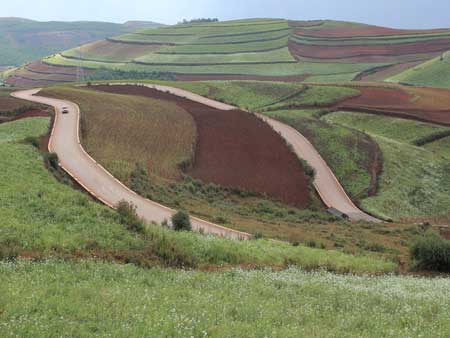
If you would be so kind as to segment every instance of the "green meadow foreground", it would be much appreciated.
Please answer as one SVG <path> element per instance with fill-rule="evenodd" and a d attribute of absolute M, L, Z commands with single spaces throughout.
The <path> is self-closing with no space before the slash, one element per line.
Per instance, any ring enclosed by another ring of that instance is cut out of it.
<path fill-rule="evenodd" d="M 207 272 L 153 269 L 147 270 L 130 265 L 120 265 L 89 261 L 76 263 L 51 260 L 33 263 L 23 261 L 0 264 L 0 329 L 3 337 L 39 338 L 52 336 L 73 337 L 363 337 L 447 337 L 450 332 L 449 310 L 450 306 L 450 280 L 446 278 L 431 279 L 393 276 L 372 277 L 366 276 L 339 275 L 323 272 L 310 273 L 294 268 L 278 272 L 267 270 L 252 271 L 234 270 L 219 272 Z"/>

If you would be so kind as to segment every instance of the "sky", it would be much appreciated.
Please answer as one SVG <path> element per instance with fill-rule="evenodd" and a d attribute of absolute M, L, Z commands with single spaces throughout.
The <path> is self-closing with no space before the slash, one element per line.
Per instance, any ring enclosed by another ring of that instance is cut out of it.
<path fill-rule="evenodd" d="M 55 20 L 66 21 L 73 21 L 84 20 L 116 22 L 120 23 L 130 20 L 141 20 L 172 24 L 176 23 L 184 18 L 216 17 L 222 20 L 262 17 L 281 18 L 306 20 L 313 19 L 331 19 L 361 22 L 396 28 L 427 28 L 450 27 L 450 0 L 444 0 L 208 0 L 74 0 L 14 0 L 3 2 L 0 7 L 0 17 L 21 17 L 43 21 Z"/>

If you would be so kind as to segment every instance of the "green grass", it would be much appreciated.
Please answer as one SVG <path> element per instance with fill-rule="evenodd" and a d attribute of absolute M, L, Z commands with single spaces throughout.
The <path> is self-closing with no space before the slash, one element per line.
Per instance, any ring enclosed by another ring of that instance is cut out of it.
<path fill-rule="evenodd" d="M 450 159 L 450 137 L 447 137 L 424 145 L 424 148 L 435 153 L 447 158 L 448 159 Z"/>
<path fill-rule="evenodd" d="M 448 38 L 450 35 L 450 31 L 441 33 L 425 34 L 399 35 L 372 37 L 366 37 L 362 38 L 358 37 L 350 38 L 331 38 L 309 37 L 292 35 L 291 39 L 302 44 L 308 44 L 328 46 L 341 46 L 364 45 L 370 46 L 377 45 L 389 45 L 410 43 L 426 41 L 432 41 L 435 39 L 439 39 Z"/>
<path fill-rule="evenodd" d="M 151 64 L 221 64 L 244 63 L 285 62 L 295 62 L 287 47 L 272 51 L 256 53 L 245 53 L 227 54 L 223 55 L 215 54 L 187 55 L 178 55 L 180 54 L 169 55 L 153 53 L 135 59 L 136 62 L 139 62 Z"/>
<path fill-rule="evenodd" d="M 266 106 L 293 95 L 304 89 L 302 84 L 296 83 L 272 82 L 244 81 L 208 81 L 199 83 L 193 82 L 179 82 L 173 83 L 174 86 L 183 88 L 211 98 L 223 102 L 237 106 L 253 110 Z"/>
<path fill-rule="evenodd" d="M 202 37 L 218 35 L 232 35 L 247 34 L 251 35 L 255 33 L 279 29 L 289 29 L 287 20 L 278 20 L 258 22 L 251 22 L 250 20 L 246 20 L 246 22 L 238 23 L 230 21 L 228 22 L 209 23 L 203 24 L 179 25 L 148 30 L 139 30 L 138 32 L 142 34 L 146 34 L 150 36 L 153 36 L 157 34 L 188 34 L 195 35 L 199 37 Z"/>
<path fill-rule="evenodd" d="M 8 160 L 0 161 L 0 257 L 5 258 L 18 256 L 35 257 L 61 256 L 74 257 L 100 257 L 106 259 L 117 259 L 146 266 L 157 265 L 168 265 L 196 267 L 215 265 L 233 265 L 248 264 L 254 266 L 285 266 L 289 264 L 298 265 L 310 269 L 321 267 L 340 272 L 365 272 L 376 273 L 394 270 L 395 264 L 379 259 L 361 256 L 357 257 L 340 252 L 298 247 L 283 243 L 263 240 L 242 242 L 213 237 L 206 237 L 192 233 L 177 233 L 159 226 L 149 225 L 143 235 L 128 231 L 119 221 L 118 215 L 108 208 L 93 201 L 86 195 L 58 182 L 50 172 L 44 168 L 41 155 L 31 146 L 20 141 L 22 137 L 39 135 L 45 132 L 48 126 L 48 118 L 33 118 L 2 125 L 2 139 L 0 143 L 0 157 Z"/>
<path fill-rule="evenodd" d="M 423 124 L 411 121 L 399 123 L 388 117 L 380 117 L 376 123 L 371 115 L 362 114 L 353 120 L 353 113 L 339 113 L 328 115 L 324 118 L 329 121 L 367 132 L 379 144 L 383 157 L 383 171 L 379 181 L 379 190 L 377 196 L 368 198 L 361 202 L 364 209 L 374 214 L 395 219 L 411 217 L 446 215 L 450 212 L 450 184 L 450 164 L 445 158 L 426 149 L 408 144 L 404 141 L 412 139 L 410 131 L 424 130 Z M 395 128 L 400 128 L 399 125 L 405 125 L 403 137 L 399 135 L 400 129 L 395 132 Z M 393 129 L 389 129 L 388 124 L 392 124 Z M 418 124 L 411 129 L 410 124 Z M 424 127 L 429 130 L 429 126 Z"/>
<path fill-rule="evenodd" d="M 396 118 L 387 118 L 384 116 L 359 113 L 345 112 L 340 113 L 336 113 L 325 117 L 325 120 L 332 122 L 336 122 L 343 124 L 370 134 L 374 134 L 395 140 L 404 143 L 414 144 L 414 142 L 422 139 L 425 137 L 450 130 L 450 128 L 428 123 L 424 123 L 411 120 Z"/>
<path fill-rule="evenodd" d="M 289 108 L 297 108 L 306 106 L 313 107 L 328 106 L 346 99 L 361 94 L 358 90 L 350 88 L 326 86 L 306 86 L 305 90 L 300 92 L 299 94 L 286 99 L 278 103 L 265 107 L 268 110 L 277 110 Z"/>
<path fill-rule="evenodd" d="M 171 72 L 183 74 L 240 74 L 268 76 L 279 76 L 308 74 L 323 75 L 332 75 L 341 77 L 350 73 L 357 73 L 383 64 L 350 64 L 328 63 L 318 63 L 308 62 L 281 64 L 266 64 L 260 65 L 256 64 L 242 65 L 219 65 L 209 66 L 205 65 L 193 66 L 153 66 L 128 63 L 111 63 L 88 61 L 82 61 L 81 66 L 94 69 L 101 68 L 118 69 L 126 71 L 134 71 L 151 72 L 155 71 L 166 72 Z M 50 64 L 68 66 L 76 66 L 80 64 L 80 61 L 65 58 L 60 55 L 56 55 L 43 60 Z"/>
<path fill-rule="evenodd" d="M 444 53 L 442 58 L 440 57 L 436 58 L 414 67 L 387 79 L 386 81 L 391 82 L 407 83 L 415 85 L 436 87 L 445 88 L 450 88 L 450 79 L 447 75 L 450 69 L 450 53 Z"/>
<path fill-rule="evenodd" d="M 1 307 L 0 322 L 3 337 L 36 338 L 54 336 L 105 337 L 274 337 L 446 337 L 450 329 L 448 317 L 449 299 L 446 295 L 450 286 L 449 278 L 421 278 L 394 276 L 370 277 L 341 276 L 323 272 L 309 273 L 296 269 L 278 272 L 234 270 L 214 273 L 152 269 L 144 270 L 132 266 L 89 262 L 73 263 L 52 261 L 41 263 L 21 262 L 0 264 L 2 279 L 0 286 Z"/>
<path fill-rule="evenodd" d="M 297 130 L 310 140 L 328 164 L 349 195 L 355 200 L 360 200 L 366 197 L 371 183 L 371 176 L 369 170 L 376 147 L 371 139 L 363 134 L 350 129 L 338 126 L 333 126 L 316 118 L 321 110 L 282 110 L 278 111 L 265 112 L 264 114 L 289 125 Z"/>
<path fill-rule="evenodd" d="M 213 54 L 215 53 L 224 54 L 253 52 L 273 50 L 287 47 L 288 43 L 288 37 L 286 36 L 276 40 L 257 41 L 245 43 L 233 44 L 228 43 L 222 44 L 190 44 L 165 47 L 160 50 L 160 53 L 173 54 Z"/>

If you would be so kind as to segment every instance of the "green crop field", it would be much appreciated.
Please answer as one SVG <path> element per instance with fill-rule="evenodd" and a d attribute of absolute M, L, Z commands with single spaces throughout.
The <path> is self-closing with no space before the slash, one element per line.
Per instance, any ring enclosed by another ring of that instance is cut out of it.
<path fill-rule="evenodd" d="M 149 64 L 222 64 L 245 63 L 266 63 L 271 62 L 276 63 L 295 62 L 287 47 L 267 52 L 242 53 L 224 54 L 226 55 L 212 54 L 188 55 L 172 54 L 168 55 L 155 53 L 146 55 L 135 59 L 134 61 Z"/>
<path fill-rule="evenodd" d="M 406 83 L 415 85 L 445 88 L 450 88 L 450 79 L 447 74 L 450 69 L 450 53 L 445 53 L 440 57 L 436 58 L 414 67 L 394 76 L 390 77 L 387 81 L 392 82 Z"/>
<path fill-rule="evenodd" d="M 336 117 L 338 123 L 346 125 L 370 134 L 373 134 L 395 140 L 404 143 L 415 144 L 415 142 L 423 139 L 432 135 L 439 134 L 443 132 L 450 131 L 450 128 L 429 123 L 424 123 L 411 120 L 396 118 L 388 118 L 384 116 L 360 113 L 353 113 L 347 112 L 345 113 L 334 114 L 325 117 L 326 120 L 334 122 L 334 117 Z"/>
<path fill-rule="evenodd" d="M 251 337 L 271 336 L 276 337 L 445 337 L 450 329 L 448 318 L 449 298 L 445 296 L 450 286 L 448 278 L 436 278 L 432 279 L 396 276 L 369 277 L 341 276 L 323 272 L 309 273 L 296 269 L 278 272 L 233 270 L 224 272 L 204 272 L 154 269 L 146 270 L 132 266 L 92 262 L 73 263 L 52 260 L 40 263 L 21 261 L 14 263 L 1 263 L 0 270 L 3 280 L 0 286 L 2 297 L 2 311 L 0 323 L 4 337 L 40 338 L 54 335 L 86 337 L 96 336 L 101 332 L 103 336 L 126 337 L 150 336 L 155 337 L 234 337 L 238 331 L 240 336 Z"/>
<path fill-rule="evenodd" d="M 444 215 L 448 214 L 450 210 L 450 184 L 450 164 L 447 159 L 422 147 L 418 147 L 407 143 L 411 141 L 412 134 L 419 130 L 423 133 L 435 132 L 431 126 L 412 121 L 400 122 L 387 117 L 378 117 L 362 114 L 355 117 L 355 113 L 338 112 L 325 116 L 324 120 L 360 130 L 369 134 L 379 144 L 383 157 L 383 170 L 379 180 L 379 190 L 376 196 L 365 199 L 361 202 L 364 209 L 381 216 L 395 219 L 413 217 Z M 400 127 L 405 131 L 400 136 Z"/>
<path fill-rule="evenodd" d="M 289 108 L 296 108 L 306 106 L 320 107 L 321 106 L 328 106 L 346 99 L 361 94 L 358 90 L 350 88 L 325 86 L 308 86 L 297 95 L 264 108 L 268 110 L 277 110 Z"/>
<path fill-rule="evenodd" d="M 303 74 L 327 75 L 334 74 L 328 78 L 331 79 L 336 75 L 336 81 L 340 81 L 345 76 L 351 76 L 352 78 L 358 73 L 376 66 L 380 66 L 385 64 L 365 64 L 367 63 L 355 64 L 325 63 L 304 62 L 298 63 L 251 64 L 245 65 L 216 65 L 210 66 L 206 65 L 188 66 L 154 66 L 129 63 L 110 63 L 90 61 L 81 61 L 65 58 L 60 55 L 56 55 L 43 60 L 51 65 L 72 66 L 81 65 L 84 67 L 94 69 L 102 68 L 113 69 L 118 69 L 126 71 L 157 72 L 170 72 L 182 74 L 240 74 L 249 75 L 272 76 L 305 75 Z"/>
<path fill-rule="evenodd" d="M 424 148 L 427 149 L 448 159 L 450 159 L 450 137 L 447 137 L 424 145 Z"/>

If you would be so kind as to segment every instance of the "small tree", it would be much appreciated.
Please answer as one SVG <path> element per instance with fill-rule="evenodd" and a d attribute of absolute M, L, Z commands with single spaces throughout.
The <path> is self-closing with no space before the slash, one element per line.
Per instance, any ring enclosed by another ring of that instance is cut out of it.
<path fill-rule="evenodd" d="M 179 211 L 173 215 L 171 219 L 173 227 L 174 230 L 179 231 L 191 231 L 192 227 L 189 215 L 185 212 L 183 211 Z"/>
<path fill-rule="evenodd" d="M 136 211 L 136 207 L 135 205 L 124 200 L 121 200 L 117 205 L 117 211 L 119 215 L 120 222 L 129 230 L 137 232 L 142 232 L 144 229 L 144 224 L 142 220 L 138 215 Z"/>

